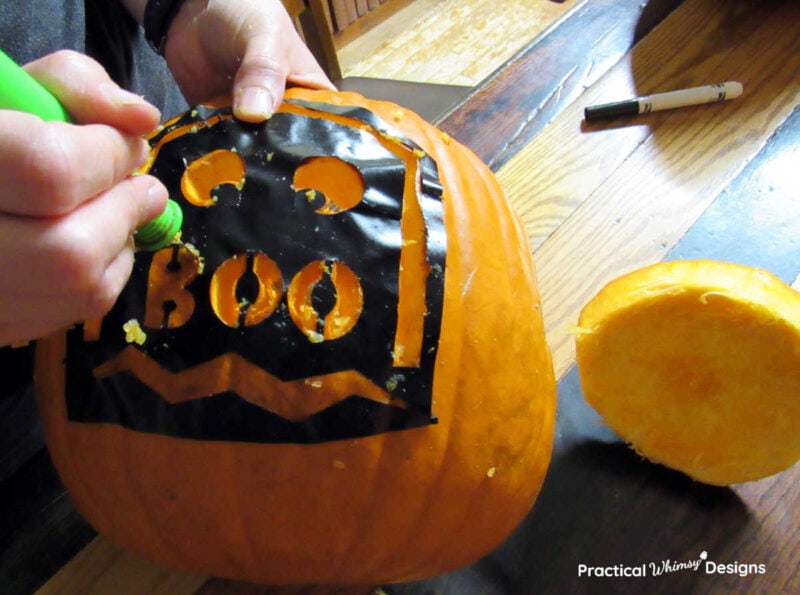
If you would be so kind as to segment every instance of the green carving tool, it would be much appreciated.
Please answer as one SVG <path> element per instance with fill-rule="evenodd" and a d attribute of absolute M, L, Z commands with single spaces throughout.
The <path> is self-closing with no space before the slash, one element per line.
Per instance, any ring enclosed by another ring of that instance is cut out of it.
<path fill-rule="evenodd" d="M 59 121 L 70 122 L 71 118 L 59 101 L 37 81 L 0 50 L 0 109 L 11 109 L 36 115 L 47 121 Z M 135 232 L 134 237 L 137 247 L 144 250 L 154 251 L 169 245 L 180 230 L 183 222 L 183 215 L 180 207 L 174 200 L 169 200 L 163 213 L 153 220 L 141 227 Z"/>

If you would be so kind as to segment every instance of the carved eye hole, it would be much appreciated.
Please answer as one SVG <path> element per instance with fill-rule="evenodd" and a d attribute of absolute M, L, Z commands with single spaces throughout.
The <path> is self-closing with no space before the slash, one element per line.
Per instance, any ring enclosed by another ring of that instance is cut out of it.
<path fill-rule="evenodd" d="M 191 203 L 200 207 L 212 207 L 219 201 L 220 187 L 226 185 L 233 185 L 237 192 L 241 191 L 245 181 L 246 171 L 245 162 L 239 154 L 232 151 L 220 149 L 207 154 L 193 161 L 188 165 L 181 178 L 181 189 L 186 199 Z"/>
<path fill-rule="evenodd" d="M 362 174 L 355 166 L 339 158 L 327 156 L 311 157 L 302 162 L 295 172 L 293 180 L 293 188 L 299 192 L 306 191 L 310 201 L 314 200 L 316 192 L 321 192 L 326 203 L 314 212 L 324 215 L 334 215 L 352 208 L 360 203 L 364 195 L 365 185 Z"/>

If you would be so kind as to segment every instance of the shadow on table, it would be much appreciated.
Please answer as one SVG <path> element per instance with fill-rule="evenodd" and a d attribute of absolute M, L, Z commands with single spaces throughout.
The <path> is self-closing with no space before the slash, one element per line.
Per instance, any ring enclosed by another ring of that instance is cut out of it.
<path fill-rule="evenodd" d="M 574 368 L 559 384 L 559 410 L 554 455 L 543 489 L 530 514 L 502 547 L 469 568 L 427 581 L 383 587 L 389 595 L 449 594 L 518 595 L 539 593 L 688 592 L 710 580 L 701 570 L 681 570 L 653 576 L 654 572 L 667 564 L 697 562 L 705 551 L 710 559 L 753 521 L 746 506 L 731 489 L 697 483 L 683 474 L 646 461 L 605 428 L 581 396 Z M 634 567 L 644 568 L 645 577 L 591 578 L 579 575 L 579 566 L 611 568 L 610 572 L 633 572 Z"/>

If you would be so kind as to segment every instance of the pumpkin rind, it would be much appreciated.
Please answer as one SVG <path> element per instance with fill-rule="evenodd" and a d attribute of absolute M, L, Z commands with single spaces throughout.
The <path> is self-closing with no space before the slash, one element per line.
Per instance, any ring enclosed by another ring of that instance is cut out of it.
<path fill-rule="evenodd" d="M 50 452 L 77 507 L 103 535 L 143 556 L 185 570 L 264 583 L 308 583 L 371 584 L 410 580 L 440 574 L 471 563 L 498 546 L 527 514 L 539 491 L 550 459 L 555 417 L 555 383 L 544 331 L 530 250 L 522 228 L 490 171 L 469 151 L 410 112 L 392 104 L 368 100 L 356 94 L 291 89 L 286 98 L 365 108 L 391 124 L 434 159 L 442 185 L 447 248 L 441 328 L 433 373 L 432 406 L 435 424 L 374 435 L 312 444 L 274 444 L 196 440 L 134 431 L 115 424 L 74 423 L 68 419 L 64 397 L 65 334 L 43 340 L 37 348 L 37 395 Z"/>

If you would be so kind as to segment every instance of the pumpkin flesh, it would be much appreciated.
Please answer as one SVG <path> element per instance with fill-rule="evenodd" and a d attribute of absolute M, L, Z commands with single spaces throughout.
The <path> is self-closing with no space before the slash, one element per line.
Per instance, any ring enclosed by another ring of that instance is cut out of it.
<path fill-rule="evenodd" d="M 729 263 L 699 260 L 661 263 L 630 273 L 610 283 L 583 308 L 577 338 L 577 359 L 584 396 L 614 430 L 644 456 L 710 484 L 725 485 L 760 479 L 788 468 L 800 458 L 800 398 L 800 295 L 768 272 Z"/>

